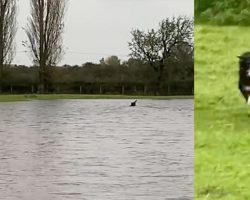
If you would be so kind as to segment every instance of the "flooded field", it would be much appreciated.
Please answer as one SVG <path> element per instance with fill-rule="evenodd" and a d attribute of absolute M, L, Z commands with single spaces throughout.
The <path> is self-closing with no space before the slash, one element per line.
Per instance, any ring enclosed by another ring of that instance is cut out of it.
<path fill-rule="evenodd" d="M 139 100 L 136 107 L 130 107 L 130 100 L 55 100 L 53 101 L 41 101 L 0 103 L 0 199 L 7 200 L 139 200 L 193 200 L 193 100 Z"/>

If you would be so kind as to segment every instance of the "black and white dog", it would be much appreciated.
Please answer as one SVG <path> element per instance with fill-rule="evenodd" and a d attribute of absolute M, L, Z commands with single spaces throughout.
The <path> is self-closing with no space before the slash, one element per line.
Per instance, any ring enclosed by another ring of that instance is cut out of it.
<path fill-rule="evenodd" d="M 250 52 L 247 52 L 238 57 L 239 59 L 239 67 L 240 65 L 239 72 L 239 86 L 238 84 L 239 89 L 244 97 L 247 103 L 248 109 L 248 113 L 250 116 Z"/>

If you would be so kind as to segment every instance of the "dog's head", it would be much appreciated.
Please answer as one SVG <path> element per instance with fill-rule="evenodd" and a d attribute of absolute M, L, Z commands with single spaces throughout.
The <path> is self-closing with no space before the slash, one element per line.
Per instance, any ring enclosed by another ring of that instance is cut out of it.
<path fill-rule="evenodd" d="M 238 56 L 239 60 L 240 70 L 244 72 L 246 77 L 249 77 L 250 79 L 250 52 L 245 52 L 247 53 L 244 53 L 240 56 Z"/>
<path fill-rule="evenodd" d="M 250 117 L 250 52 L 247 52 L 239 56 L 238 55 L 240 68 L 239 71 L 239 88 L 247 103 L 248 107 L 248 113 Z"/>
<path fill-rule="evenodd" d="M 239 88 L 242 94 L 246 100 L 247 101 L 249 100 L 250 94 L 250 52 L 245 52 L 247 53 L 244 53 L 240 56 L 238 56 L 239 60 Z"/>

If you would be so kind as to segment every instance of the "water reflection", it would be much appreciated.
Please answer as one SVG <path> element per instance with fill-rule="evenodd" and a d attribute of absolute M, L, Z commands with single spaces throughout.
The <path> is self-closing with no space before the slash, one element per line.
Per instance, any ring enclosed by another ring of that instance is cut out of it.
<path fill-rule="evenodd" d="M 185 100 L 160 101 L 154 100 L 139 100 L 137 107 L 130 107 L 130 100 L 57 100 L 53 101 L 40 101 L 9 103 L 0 103 L 0 194 L 0 199 L 22 200 L 45 200 L 49 199 L 58 200 L 71 199 L 102 200 L 106 199 L 113 200 L 137 200 L 193 199 L 193 100 Z"/>

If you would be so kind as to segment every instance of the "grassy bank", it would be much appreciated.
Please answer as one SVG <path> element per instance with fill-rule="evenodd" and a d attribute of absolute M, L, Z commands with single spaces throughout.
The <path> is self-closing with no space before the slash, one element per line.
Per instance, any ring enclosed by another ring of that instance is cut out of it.
<path fill-rule="evenodd" d="M 195 28 L 195 199 L 217 200 L 250 199 L 250 192 L 249 188 L 250 182 L 250 118 L 248 118 L 245 102 L 238 90 L 238 61 L 237 56 L 250 49 L 249 36 L 250 28 L 244 27 L 223 27 L 203 26 L 197 25 Z"/>
<path fill-rule="evenodd" d="M 194 97 L 192 96 L 136 96 L 116 95 L 90 95 L 70 94 L 51 94 L 45 95 L 47 94 L 36 95 L 32 94 L 28 95 L 27 94 L 25 95 L 0 95 L 0 102 L 19 101 L 38 100 L 47 100 L 66 99 L 156 99 L 160 100 L 177 99 L 190 99 Z"/>

